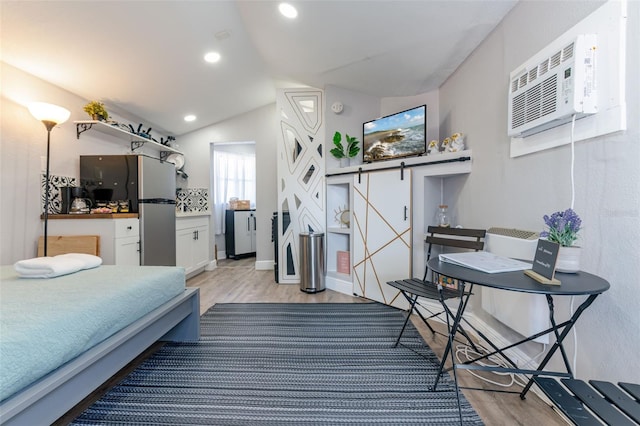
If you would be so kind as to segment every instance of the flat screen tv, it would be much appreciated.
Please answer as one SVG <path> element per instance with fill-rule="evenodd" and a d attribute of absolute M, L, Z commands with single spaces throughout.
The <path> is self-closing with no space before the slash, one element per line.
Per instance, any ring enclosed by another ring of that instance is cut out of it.
<path fill-rule="evenodd" d="M 426 104 L 415 108 L 372 120 L 363 124 L 363 161 L 366 163 L 405 157 L 421 155 L 426 152 Z"/>

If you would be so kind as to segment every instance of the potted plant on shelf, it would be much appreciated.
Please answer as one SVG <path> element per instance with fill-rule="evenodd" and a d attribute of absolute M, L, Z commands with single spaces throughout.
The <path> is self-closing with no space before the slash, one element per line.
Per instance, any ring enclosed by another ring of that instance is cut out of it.
<path fill-rule="evenodd" d="M 343 164 L 343 160 L 347 160 L 356 156 L 360 152 L 359 142 L 356 137 L 352 137 L 345 133 L 345 138 L 346 146 L 342 144 L 342 137 L 341 133 L 336 131 L 333 137 L 334 148 L 331 149 L 330 152 L 335 158 L 341 160 L 341 167 Z"/>
<path fill-rule="evenodd" d="M 552 214 L 543 216 L 544 221 L 548 228 L 548 231 L 543 231 L 540 235 L 553 242 L 558 243 L 560 247 L 556 264 L 556 270 L 560 272 L 573 273 L 578 271 L 580 266 L 580 261 L 581 247 L 573 246 L 578 237 L 578 233 L 581 229 L 582 222 L 580 218 L 574 210 L 570 208 L 564 211 L 559 211 Z"/>
<path fill-rule="evenodd" d="M 102 102 L 92 101 L 87 104 L 83 108 L 86 113 L 94 120 L 104 121 L 108 120 L 109 116 Z"/>

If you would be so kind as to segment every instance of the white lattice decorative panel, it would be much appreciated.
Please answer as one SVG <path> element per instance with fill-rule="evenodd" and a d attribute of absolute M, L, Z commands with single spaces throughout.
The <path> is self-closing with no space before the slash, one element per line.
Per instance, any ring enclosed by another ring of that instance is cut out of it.
<path fill-rule="evenodd" d="M 304 232 L 324 232 L 324 205 L 325 201 L 324 188 L 325 163 L 324 158 L 323 93 L 317 89 L 282 89 L 277 92 L 277 107 L 280 117 L 277 166 L 278 174 L 278 253 L 279 283 L 299 284 L 299 233 Z M 287 211 L 289 220 L 283 219 Z"/>

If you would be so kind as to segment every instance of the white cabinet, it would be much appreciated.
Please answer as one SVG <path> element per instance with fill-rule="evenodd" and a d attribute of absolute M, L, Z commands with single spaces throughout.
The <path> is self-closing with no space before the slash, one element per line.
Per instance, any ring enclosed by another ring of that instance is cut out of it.
<path fill-rule="evenodd" d="M 184 267 L 187 276 L 201 271 L 209 262 L 209 221 L 207 216 L 202 217 L 177 218 L 176 223 L 176 265 Z"/>
<path fill-rule="evenodd" d="M 353 177 L 353 203 L 352 208 L 353 248 L 352 252 L 353 270 L 353 293 L 383 303 L 403 308 L 407 307 L 406 302 L 397 289 L 386 284 L 387 282 L 412 276 L 412 218 L 411 197 L 412 193 L 411 170 L 391 170 L 363 173 Z"/>
<path fill-rule="evenodd" d="M 256 251 L 256 223 L 255 210 L 227 210 L 225 214 L 225 246 L 226 254 L 228 258 L 235 258 L 246 255 L 254 255 Z"/>
<path fill-rule="evenodd" d="M 127 265 L 140 266 L 140 248 L 139 225 L 138 219 L 122 219 L 114 221 L 115 234 L 113 239 L 114 245 L 114 257 L 116 265 Z"/>
<path fill-rule="evenodd" d="M 139 239 L 139 218 L 95 218 L 89 215 L 69 219 L 69 215 L 60 215 L 60 219 L 50 216 L 48 224 L 48 236 L 65 235 L 98 235 L 100 239 L 100 255 L 105 265 L 140 265 Z"/>

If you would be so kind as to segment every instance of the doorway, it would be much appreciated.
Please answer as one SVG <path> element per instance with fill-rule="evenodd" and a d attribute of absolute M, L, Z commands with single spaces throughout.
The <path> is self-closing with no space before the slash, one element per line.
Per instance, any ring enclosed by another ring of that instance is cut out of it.
<path fill-rule="evenodd" d="M 211 175 L 212 203 L 214 218 L 215 247 L 217 248 L 217 259 L 227 258 L 226 235 L 227 231 L 225 223 L 226 212 L 230 207 L 229 203 L 231 199 L 248 200 L 250 210 L 256 210 L 256 184 L 255 141 L 245 142 L 213 142 L 211 150 Z"/>

